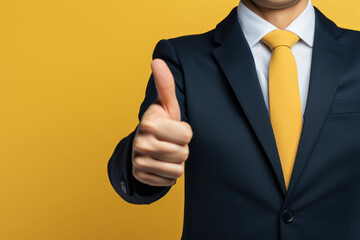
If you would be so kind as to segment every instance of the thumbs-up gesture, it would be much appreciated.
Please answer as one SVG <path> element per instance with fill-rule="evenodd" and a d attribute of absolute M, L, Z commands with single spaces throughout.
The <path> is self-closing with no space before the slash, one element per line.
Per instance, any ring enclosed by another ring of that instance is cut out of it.
<path fill-rule="evenodd" d="M 153 59 L 151 66 L 158 95 L 158 99 L 154 104 L 150 105 L 143 115 L 134 138 L 132 155 L 133 173 L 134 177 L 141 182 L 153 186 L 170 186 L 175 184 L 177 178 L 183 174 L 185 161 L 187 160 L 189 153 L 189 149 L 188 144 L 191 140 L 193 134 L 190 126 L 188 123 L 181 121 L 181 113 L 175 93 L 175 82 L 172 74 L 165 62 L 160 59 Z"/>

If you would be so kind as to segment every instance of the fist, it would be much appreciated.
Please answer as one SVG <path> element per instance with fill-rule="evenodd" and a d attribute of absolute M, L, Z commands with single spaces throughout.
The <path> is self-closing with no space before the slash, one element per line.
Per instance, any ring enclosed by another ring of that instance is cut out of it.
<path fill-rule="evenodd" d="M 170 186 L 175 184 L 177 178 L 183 174 L 185 161 L 187 160 L 189 153 L 189 149 L 188 145 L 193 135 L 190 125 L 184 121 L 180 121 L 181 115 L 175 92 L 175 82 L 172 74 L 165 62 L 160 59 L 154 59 L 151 66 L 158 95 L 157 101 L 148 107 L 146 111 L 143 115 L 134 137 L 132 152 L 132 156 L 133 176 L 139 181 L 151 186 Z"/>

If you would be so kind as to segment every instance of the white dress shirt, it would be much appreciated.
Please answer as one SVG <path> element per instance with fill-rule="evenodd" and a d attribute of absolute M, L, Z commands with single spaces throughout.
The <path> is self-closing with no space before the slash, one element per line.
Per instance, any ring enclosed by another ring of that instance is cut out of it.
<path fill-rule="evenodd" d="M 251 50 L 254 58 L 257 73 L 259 81 L 263 94 L 266 106 L 269 111 L 268 86 L 268 74 L 271 55 L 271 51 L 265 44 L 261 42 L 261 39 L 270 32 L 277 29 L 279 29 L 253 12 L 241 2 L 240 3 L 237 10 L 238 19 L 243 32 Z M 300 37 L 300 40 L 291 49 L 296 61 L 297 67 L 298 79 L 302 110 L 302 114 L 304 114 L 307 99 L 310 76 L 313 43 L 315 27 L 315 12 L 311 1 L 309 0 L 307 6 L 301 14 L 285 29 L 294 33 Z"/>

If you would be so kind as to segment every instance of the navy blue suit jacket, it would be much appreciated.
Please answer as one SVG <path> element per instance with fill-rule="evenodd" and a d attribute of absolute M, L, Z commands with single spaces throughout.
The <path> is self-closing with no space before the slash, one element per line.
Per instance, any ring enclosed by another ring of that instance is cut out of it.
<path fill-rule="evenodd" d="M 185 166 L 185 206 L 182 239 L 191 239 L 300 240 L 360 240 L 360 32 L 339 28 L 316 9 L 316 23 L 310 84 L 301 137 L 289 188 L 285 187 L 283 175 L 269 116 L 258 81 L 253 57 L 237 19 L 236 7 L 215 29 L 206 33 L 159 41 L 152 57 L 165 59 L 170 68 L 176 81 L 176 93 L 180 107 L 182 120 L 188 122 L 193 130 L 193 139 L 189 145 L 190 154 Z M 166 194 L 171 187 L 152 187 L 138 181 L 132 176 L 131 151 L 135 130 L 118 144 L 108 164 L 109 178 L 115 190 L 125 201 L 136 204 L 150 204 Z M 152 75 L 146 90 L 146 95 L 139 112 L 139 121 L 144 111 L 158 98 Z"/>

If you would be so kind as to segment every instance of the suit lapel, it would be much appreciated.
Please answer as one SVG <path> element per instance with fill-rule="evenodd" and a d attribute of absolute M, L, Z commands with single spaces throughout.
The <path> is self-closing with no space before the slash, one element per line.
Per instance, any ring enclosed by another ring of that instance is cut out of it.
<path fill-rule="evenodd" d="M 339 35 L 340 31 L 334 23 L 329 20 L 316 9 L 316 24 L 312 60 L 312 64 L 307 104 L 304 115 L 304 121 L 297 154 L 288 192 L 286 190 L 283 174 L 268 111 L 265 104 L 259 83 L 252 54 L 244 35 L 238 22 L 236 8 L 234 8 L 227 18 L 224 19 L 217 27 L 215 31 L 215 42 L 221 44 L 213 50 L 213 54 L 223 72 L 246 116 L 268 158 L 275 175 L 282 194 L 288 200 L 298 181 L 309 157 L 312 149 L 320 132 L 326 117 L 339 80 L 346 63 L 346 47 L 337 42 L 336 39 Z"/>
<path fill-rule="evenodd" d="M 304 122 L 294 167 L 288 191 L 287 200 L 294 190 L 295 186 L 299 179 L 318 137 L 327 115 L 340 78 L 341 74 L 344 69 L 347 57 L 346 56 L 347 49 L 335 39 L 341 33 L 335 24 L 322 15 L 320 11 L 315 8 L 316 12 L 316 19 L 315 36 L 313 49 L 311 73 L 307 103 L 304 115 Z"/>
<path fill-rule="evenodd" d="M 236 7 L 225 20 L 218 25 L 215 34 L 215 40 L 221 45 L 213 50 L 213 54 L 225 75 L 250 124 L 254 131 L 270 162 L 283 196 L 285 196 L 286 190 L 281 165 L 278 154 L 276 144 L 271 125 L 269 113 L 266 107 L 259 83 L 255 66 L 252 54 L 244 35 L 238 23 L 236 9 Z"/>

